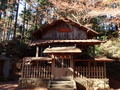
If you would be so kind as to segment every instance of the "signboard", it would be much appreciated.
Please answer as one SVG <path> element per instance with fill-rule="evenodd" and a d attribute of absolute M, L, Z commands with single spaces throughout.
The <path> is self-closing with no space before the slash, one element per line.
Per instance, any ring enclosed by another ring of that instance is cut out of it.
<path fill-rule="evenodd" d="M 58 28 L 58 32 L 70 32 L 73 31 L 69 28 Z"/>

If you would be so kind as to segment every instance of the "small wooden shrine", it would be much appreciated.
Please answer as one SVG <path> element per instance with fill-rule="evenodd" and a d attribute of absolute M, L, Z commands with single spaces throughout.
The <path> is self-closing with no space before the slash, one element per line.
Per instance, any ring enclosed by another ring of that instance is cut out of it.
<path fill-rule="evenodd" d="M 0 78 L 4 78 L 4 79 L 9 77 L 10 65 L 10 63 L 11 59 L 2 55 L 0 55 Z"/>
<path fill-rule="evenodd" d="M 98 33 L 95 31 L 77 23 L 67 19 L 62 19 L 54 21 L 52 23 L 47 25 L 40 29 L 35 31 L 33 34 L 33 35 L 35 39 L 31 41 L 29 45 L 32 46 L 36 46 L 36 57 L 27 57 L 23 59 L 22 76 L 22 78 L 38 78 L 57 79 L 73 79 L 77 77 L 84 78 L 106 78 L 106 62 L 111 62 L 112 60 L 104 58 L 95 58 L 95 45 L 98 45 L 102 43 L 103 41 L 93 39 Z"/>

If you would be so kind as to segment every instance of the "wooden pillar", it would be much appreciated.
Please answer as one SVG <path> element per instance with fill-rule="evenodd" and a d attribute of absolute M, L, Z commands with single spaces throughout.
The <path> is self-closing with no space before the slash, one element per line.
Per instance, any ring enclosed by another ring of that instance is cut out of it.
<path fill-rule="evenodd" d="M 73 53 L 71 53 L 69 57 L 70 57 L 70 65 L 72 73 L 71 76 L 71 80 L 75 79 L 74 78 L 74 67 L 73 63 L 74 65 L 73 57 Z"/>
<path fill-rule="evenodd" d="M 36 57 L 40 56 L 39 55 L 39 48 L 40 47 L 36 46 Z"/>
<path fill-rule="evenodd" d="M 55 77 L 55 71 L 56 73 L 55 66 L 55 59 L 56 61 L 55 55 L 51 54 L 52 59 L 53 58 L 52 64 L 51 67 L 52 65 L 51 71 L 51 75 L 52 73 L 51 78 L 52 79 L 56 78 Z"/>

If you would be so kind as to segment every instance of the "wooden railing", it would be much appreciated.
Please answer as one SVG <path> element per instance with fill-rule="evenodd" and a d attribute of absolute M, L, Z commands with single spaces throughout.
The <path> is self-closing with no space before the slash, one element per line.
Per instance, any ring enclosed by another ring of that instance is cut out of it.
<path fill-rule="evenodd" d="M 85 78 L 83 77 L 90 78 L 106 78 L 106 67 L 104 66 L 78 66 L 73 69 L 75 69 L 74 73 L 74 77 L 78 77 Z"/>
<path fill-rule="evenodd" d="M 22 78 L 51 78 L 51 67 L 49 66 L 37 66 L 37 67 L 30 65 L 24 65 L 23 67 L 22 74 Z"/>

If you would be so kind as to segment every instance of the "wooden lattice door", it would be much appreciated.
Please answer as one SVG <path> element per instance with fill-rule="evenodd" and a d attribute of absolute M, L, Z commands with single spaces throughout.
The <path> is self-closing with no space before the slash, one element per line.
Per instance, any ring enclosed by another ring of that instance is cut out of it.
<path fill-rule="evenodd" d="M 54 79 L 72 79 L 73 77 L 73 62 L 71 58 L 72 57 L 66 57 L 66 58 L 62 56 L 60 57 L 59 57 L 54 60 L 53 69 L 53 73 Z"/>

